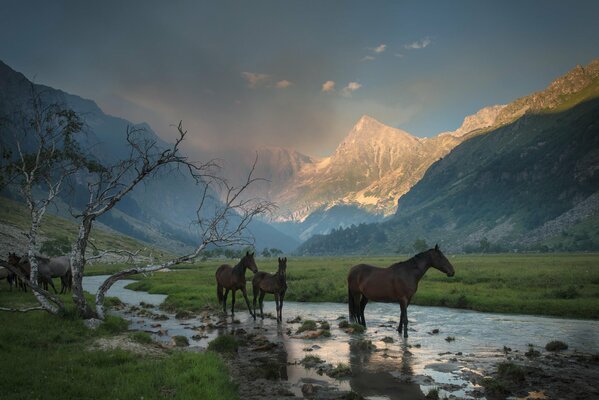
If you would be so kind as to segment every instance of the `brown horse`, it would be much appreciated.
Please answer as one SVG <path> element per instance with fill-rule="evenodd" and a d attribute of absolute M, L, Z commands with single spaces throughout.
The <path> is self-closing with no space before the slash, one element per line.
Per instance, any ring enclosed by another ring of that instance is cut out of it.
<path fill-rule="evenodd" d="M 282 258 L 278 258 L 278 271 L 274 274 L 270 274 L 266 272 L 257 272 L 252 280 L 253 292 L 253 302 L 254 318 L 255 320 L 257 296 L 259 294 L 259 304 L 262 320 L 263 318 L 263 300 L 266 293 L 270 293 L 274 294 L 276 304 L 277 318 L 277 322 L 282 322 L 282 312 L 284 296 L 287 289 L 286 277 L 287 257 Z"/>
<path fill-rule="evenodd" d="M 396 263 L 386 268 L 379 268 L 371 265 L 361 264 L 352 267 L 348 275 L 348 296 L 350 320 L 366 326 L 364 315 L 364 309 L 369 300 L 380 302 L 399 302 L 401 310 L 400 321 L 397 329 L 401 336 L 402 328 L 404 337 L 408 337 L 408 325 L 407 308 L 418 287 L 418 283 L 430 267 L 436 268 L 450 277 L 454 275 L 454 268 L 436 244 L 435 248 L 418 254 L 406 261 Z"/>
<path fill-rule="evenodd" d="M 233 267 L 226 264 L 220 266 L 215 273 L 217 284 L 217 293 L 219 304 L 223 304 L 223 311 L 226 316 L 226 302 L 229 291 L 232 290 L 232 299 L 231 314 L 234 315 L 235 297 L 236 290 L 240 289 L 245 299 L 248 310 L 255 320 L 255 316 L 252 312 L 247 295 L 245 274 L 247 267 L 254 273 L 258 272 L 258 269 L 255 263 L 254 257 L 254 253 L 247 252 L 245 256 Z M 223 289 L 225 290 L 224 295 L 223 294 Z"/>

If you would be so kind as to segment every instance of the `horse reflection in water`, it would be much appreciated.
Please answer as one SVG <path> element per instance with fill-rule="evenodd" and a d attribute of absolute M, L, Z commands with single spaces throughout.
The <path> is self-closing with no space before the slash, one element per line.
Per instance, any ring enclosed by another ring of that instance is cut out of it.
<path fill-rule="evenodd" d="M 426 398 L 419 384 L 413 381 L 413 357 L 405 341 L 396 345 L 392 345 L 393 350 L 382 352 L 373 352 L 362 345 L 363 341 L 358 340 L 349 342 L 350 356 L 350 361 L 352 373 L 349 383 L 352 390 L 364 397 L 378 397 L 393 400 L 403 400 L 422 399 Z M 399 378 L 388 371 L 396 371 L 400 373 Z"/>
<path fill-rule="evenodd" d="M 386 268 L 379 268 L 371 265 L 361 264 L 352 267 L 348 275 L 348 297 L 350 320 L 366 326 L 364 314 L 364 310 L 369 300 L 390 303 L 399 303 L 401 311 L 400 320 L 397 331 L 401 334 L 403 329 L 403 336 L 408 338 L 408 325 L 407 308 L 418 287 L 418 283 L 431 266 L 445 273 L 450 277 L 454 275 L 454 267 L 436 245 L 434 248 L 418 254 L 406 261 L 396 263 Z"/>

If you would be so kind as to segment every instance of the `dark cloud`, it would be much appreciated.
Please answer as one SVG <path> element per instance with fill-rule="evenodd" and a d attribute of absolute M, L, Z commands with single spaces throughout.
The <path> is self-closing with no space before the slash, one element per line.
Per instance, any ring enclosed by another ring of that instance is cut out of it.
<path fill-rule="evenodd" d="M 4 3 L 0 19 L 0 56 L 7 64 L 42 83 L 96 100 L 108 112 L 139 122 L 147 121 L 166 138 L 181 119 L 190 132 L 191 151 L 202 152 L 267 145 L 293 147 L 312 155 L 329 154 L 363 113 L 418 134 L 428 135 L 455 128 L 465 115 L 489 104 L 505 102 L 540 88 L 577 63 L 585 63 L 596 57 L 594 44 L 599 40 L 599 29 L 593 20 L 599 8 L 596 2 L 579 2 L 576 7 L 553 1 L 544 2 L 543 9 L 516 1 L 497 4 L 464 3 L 464 7 L 434 2 L 437 13 L 430 14 L 431 3 L 407 6 L 399 2 L 377 3 L 377 7 L 361 2 L 285 2 L 275 1 L 241 2 L 150 1 L 138 2 L 25 1 Z M 335 81 L 334 90 L 323 92 L 324 82 Z M 362 63 L 365 51 L 377 57 Z"/>

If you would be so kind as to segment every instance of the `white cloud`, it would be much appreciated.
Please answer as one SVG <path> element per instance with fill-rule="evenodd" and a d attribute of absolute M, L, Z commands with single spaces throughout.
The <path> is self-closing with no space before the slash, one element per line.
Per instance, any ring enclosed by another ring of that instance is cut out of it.
<path fill-rule="evenodd" d="M 343 88 L 342 93 L 344 96 L 349 97 L 350 97 L 353 92 L 361 88 L 363 86 L 359 83 L 355 82 L 349 82 L 347 86 Z"/>
<path fill-rule="evenodd" d="M 270 83 L 270 75 L 266 74 L 257 73 L 249 72 L 242 72 L 242 77 L 247 81 L 248 87 L 253 89 L 266 84 Z"/>
<path fill-rule="evenodd" d="M 335 86 L 335 82 L 331 80 L 328 80 L 322 84 L 322 87 L 321 91 L 324 92 L 329 92 L 334 91 Z"/>
<path fill-rule="evenodd" d="M 427 46 L 431 44 L 431 39 L 429 38 L 423 38 L 423 39 L 413 42 L 404 46 L 404 48 L 409 49 L 422 49 L 427 47 Z"/>
<path fill-rule="evenodd" d="M 375 59 L 375 57 L 368 55 L 364 57 L 360 60 L 363 61 L 371 61 Z"/>
<path fill-rule="evenodd" d="M 383 53 L 386 49 L 387 45 L 385 44 L 381 44 L 372 50 L 376 53 Z"/>
<path fill-rule="evenodd" d="M 282 80 L 277 82 L 276 81 L 275 87 L 280 89 L 284 89 L 289 87 L 294 84 L 290 81 L 286 80 Z"/>

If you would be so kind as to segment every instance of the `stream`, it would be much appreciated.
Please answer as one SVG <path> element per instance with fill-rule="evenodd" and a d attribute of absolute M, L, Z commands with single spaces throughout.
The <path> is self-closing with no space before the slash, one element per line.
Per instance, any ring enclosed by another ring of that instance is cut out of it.
<path fill-rule="evenodd" d="M 259 333 L 272 342 L 280 343 L 283 350 L 276 355 L 279 365 L 278 379 L 287 381 L 294 395 L 302 398 L 302 387 L 307 383 L 322 384 L 346 391 L 352 390 L 371 400 L 388 399 L 420 399 L 433 388 L 439 389 L 440 397 L 481 398 L 481 388 L 472 382 L 471 375 L 482 375 L 498 362 L 505 359 L 504 346 L 510 347 L 512 354 L 523 354 L 531 345 L 540 350 L 551 340 L 564 340 L 573 352 L 599 353 L 599 321 L 579 320 L 523 315 L 512 315 L 412 305 L 408 308 L 410 338 L 404 339 L 399 337 L 396 330 L 399 319 L 399 306 L 392 304 L 368 303 L 365 313 L 368 330 L 362 335 L 350 335 L 337 326 L 348 313 L 346 304 L 284 302 L 283 323 L 278 325 L 272 317 L 254 321 L 246 310 L 236 312 L 234 321 L 230 316 L 207 324 L 207 315 L 195 316 L 189 319 L 177 319 L 174 314 L 160 311 L 158 307 L 167 296 L 129 290 L 124 287 L 133 281 L 123 280 L 118 282 L 106 293 L 130 305 L 151 304 L 145 307 L 153 313 L 162 315 L 164 319 L 159 321 L 127 311 L 113 311 L 131 321 L 130 329 L 150 332 L 157 341 L 168 343 L 174 335 L 187 337 L 192 348 L 206 348 L 209 342 L 219 335 L 240 330 Z M 333 365 L 344 364 L 351 366 L 352 376 L 346 379 L 334 379 L 318 373 L 316 368 L 306 368 L 299 363 L 307 354 L 317 356 Z M 303 320 L 327 321 L 330 325 L 331 336 L 312 339 L 298 337 L 295 333 L 300 324 L 289 322 L 299 316 Z M 84 278 L 84 290 L 94 294 L 105 276 L 93 276 Z M 355 347 L 358 338 L 370 340 L 377 350 L 365 352 Z M 274 314 L 274 302 L 264 302 L 264 312 Z"/>

